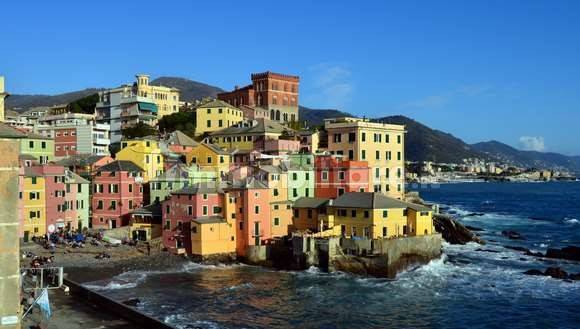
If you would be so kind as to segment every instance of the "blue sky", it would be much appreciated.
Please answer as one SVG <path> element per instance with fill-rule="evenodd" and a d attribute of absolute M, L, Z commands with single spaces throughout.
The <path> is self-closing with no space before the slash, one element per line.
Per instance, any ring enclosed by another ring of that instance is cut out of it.
<path fill-rule="evenodd" d="M 580 1 L 291 1 L 176 1 L 167 2 L 131 1 L 37 1 L 32 5 L 24 1 L 11 1 L 2 5 L 2 44 L 0 48 L 0 74 L 6 76 L 8 90 L 13 93 L 59 93 L 87 87 L 108 87 L 132 81 L 135 73 L 146 72 L 154 77 L 162 75 L 180 76 L 230 89 L 235 85 L 247 83 L 251 72 L 268 70 L 301 75 L 301 104 L 309 107 L 336 108 L 358 115 L 379 116 L 402 114 L 471 142 L 496 139 L 517 147 L 580 155 Z"/>

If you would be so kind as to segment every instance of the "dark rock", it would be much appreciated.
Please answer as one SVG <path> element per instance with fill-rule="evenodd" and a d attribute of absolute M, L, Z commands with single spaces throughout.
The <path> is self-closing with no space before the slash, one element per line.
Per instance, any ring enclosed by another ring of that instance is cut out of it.
<path fill-rule="evenodd" d="M 569 277 L 570 280 L 574 280 L 575 281 L 580 280 L 580 273 L 575 273 L 577 274 L 570 274 Z"/>
<path fill-rule="evenodd" d="M 546 255 L 546 257 L 551 258 L 564 259 L 569 260 L 580 261 L 580 247 L 574 246 L 567 246 L 567 247 L 560 249 L 551 248 L 547 250 Z"/>
<path fill-rule="evenodd" d="M 442 234 L 442 237 L 448 242 L 452 244 L 465 244 L 469 242 L 476 242 L 480 244 L 485 244 L 485 241 L 476 236 L 468 229 L 463 225 L 449 215 L 436 214 L 433 218 L 436 231 Z"/>
<path fill-rule="evenodd" d="M 532 270 L 528 270 L 524 272 L 524 274 L 529 275 L 540 276 L 544 276 L 544 273 L 542 271 L 535 269 L 530 269 Z"/>
<path fill-rule="evenodd" d="M 544 273 L 544 275 L 549 276 L 553 278 L 562 279 L 566 279 L 569 277 L 568 276 L 567 272 L 558 267 L 549 267 Z"/>
<path fill-rule="evenodd" d="M 477 227 L 470 226 L 466 225 L 465 227 L 471 231 L 475 231 L 479 232 L 480 231 L 484 231 L 484 229 Z"/>
<path fill-rule="evenodd" d="M 122 302 L 122 304 L 129 306 L 135 307 L 138 306 L 141 302 L 139 298 L 131 298 Z"/>
<path fill-rule="evenodd" d="M 541 257 L 545 256 L 540 252 L 534 252 L 529 249 L 524 247 L 514 246 L 503 246 L 507 249 L 509 249 L 522 252 L 528 256 Z"/>
<path fill-rule="evenodd" d="M 483 213 L 479 213 L 473 212 L 475 213 L 469 213 L 461 217 L 469 217 L 482 216 L 485 214 Z"/>
<path fill-rule="evenodd" d="M 509 239 L 516 240 L 525 240 L 525 238 L 519 233 L 515 231 L 511 231 L 509 230 L 505 231 L 505 230 L 501 232 L 502 235 L 508 237 Z"/>

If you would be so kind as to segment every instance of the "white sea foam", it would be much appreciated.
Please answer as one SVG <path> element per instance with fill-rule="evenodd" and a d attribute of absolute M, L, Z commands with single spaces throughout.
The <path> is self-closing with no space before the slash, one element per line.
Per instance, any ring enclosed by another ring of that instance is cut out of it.
<path fill-rule="evenodd" d="M 225 290 L 233 290 L 246 289 L 253 288 L 254 286 L 252 283 L 248 282 L 249 283 L 244 283 L 236 285 L 230 286 L 231 287 L 226 287 Z"/>
<path fill-rule="evenodd" d="M 578 224 L 579 222 L 579 220 L 575 218 L 565 218 L 564 221 L 565 223 L 570 224 Z"/>
<path fill-rule="evenodd" d="M 105 285 L 100 285 L 95 283 L 91 284 L 84 284 L 84 288 L 85 287 L 92 290 L 102 291 L 100 290 L 113 290 L 135 288 L 145 280 L 147 275 L 143 273 L 137 275 L 131 272 L 127 272 L 115 277 Z"/>
<path fill-rule="evenodd" d="M 248 266 L 250 265 L 240 264 L 242 263 L 226 264 L 221 263 L 215 264 L 203 264 L 194 262 L 190 262 L 185 264 L 184 264 L 181 269 L 184 272 L 189 272 L 206 269 L 212 269 L 219 270 L 230 269 L 238 267 Z"/>

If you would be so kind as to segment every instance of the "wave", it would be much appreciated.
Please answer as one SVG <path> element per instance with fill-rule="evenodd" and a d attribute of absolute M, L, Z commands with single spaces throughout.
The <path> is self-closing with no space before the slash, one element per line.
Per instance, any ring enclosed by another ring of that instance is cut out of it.
<path fill-rule="evenodd" d="M 578 224 L 580 221 L 578 219 L 574 218 L 566 218 L 568 217 L 564 218 L 564 223 L 569 224 Z"/>
<path fill-rule="evenodd" d="M 190 272 L 199 270 L 210 269 L 215 269 L 219 270 L 230 269 L 241 267 L 248 267 L 252 266 L 250 265 L 239 263 L 224 264 L 224 263 L 209 264 L 205 264 L 193 262 L 190 262 L 185 264 L 180 268 L 184 272 Z"/>
<path fill-rule="evenodd" d="M 87 284 L 83 284 L 84 287 L 89 289 L 98 291 L 109 290 L 114 290 L 134 288 L 141 284 L 146 279 L 147 275 L 143 273 L 137 273 L 127 272 L 113 278 L 108 283 L 104 285 L 100 285 L 95 282 Z"/>

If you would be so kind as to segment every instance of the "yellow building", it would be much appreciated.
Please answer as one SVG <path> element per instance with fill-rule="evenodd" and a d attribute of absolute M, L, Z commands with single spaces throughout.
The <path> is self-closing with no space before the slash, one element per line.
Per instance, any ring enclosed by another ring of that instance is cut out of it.
<path fill-rule="evenodd" d="M 164 86 L 155 86 L 149 84 L 149 75 L 139 74 L 135 76 L 137 80 L 136 86 L 137 90 L 137 96 L 148 98 L 152 100 L 157 106 L 158 111 L 157 114 L 158 119 L 166 115 L 177 113 L 179 110 L 179 101 L 180 93 L 178 89 Z"/>
<path fill-rule="evenodd" d="M 4 122 L 5 120 L 5 98 L 9 96 L 10 95 L 5 92 L 4 80 L 4 76 L 0 76 L 0 122 Z"/>
<path fill-rule="evenodd" d="M 244 117 L 243 112 L 239 109 L 221 100 L 212 100 L 201 105 L 196 108 L 196 122 L 195 135 L 197 136 L 221 130 L 229 127 L 243 121 Z"/>
<path fill-rule="evenodd" d="M 324 198 L 301 197 L 295 201 L 293 205 L 292 230 L 304 232 L 304 231 L 319 232 L 324 231 L 328 229 L 327 208 L 330 199 Z"/>
<path fill-rule="evenodd" d="M 235 238 L 236 234 L 234 221 L 229 221 L 221 216 L 203 216 L 192 220 L 191 225 L 192 253 L 194 255 L 205 257 L 212 255 L 223 254 L 235 254 L 236 246 L 236 242 Z"/>
<path fill-rule="evenodd" d="M 369 178 L 375 192 L 380 192 L 395 198 L 402 199 L 404 195 L 405 182 L 404 165 L 404 143 L 405 127 L 402 125 L 386 124 L 370 122 L 366 119 L 344 117 L 344 118 L 325 119 L 325 128 L 328 134 L 328 151 L 332 154 L 344 155 L 344 160 L 367 161 L 370 168 Z"/>
<path fill-rule="evenodd" d="M 209 141 L 227 150 L 252 151 L 256 148 L 264 147 L 259 144 L 267 140 L 273 139 L 276 140 L 285 133 L 294 133 L 294 131 L 282 125 L 277 122 L 265 119 L 254 119 L 240 122 L 230 127 L 210 133 Z M 255 146 L 254 142 L 258 142 Z"/>
<path fill-rule="evenodd" d="M 186 156 L 186 161 L 188 165 L 197 164 L 202 171 L 214 171 L 220 177 L 222 177 L 228 173 L 230 169 L 231 159 L 231 155 L 227 152 L 216 145 L 207 143 L 200 143 L 197 145 L 192 147 L 192 149 Z"/>
<path fill-rule="evenodd" d="M 137 209 L 131 212 L 131 216 L 129 234 L 129 239 L 141 241 L 148 241 L 162 236 L 162 216 L 161 203 L 157 202 Z"/>
<path fill-rule="evenodd" d="M 325 226 L 330 228 L 339 226 L 342 235 L 350 237 L 365 237 L 373 239 L 420 235 L 433 234 L 432 210 L 428 207 L 408 203 L 389 197 L 377 192 L 348 192 L 334 200 L 327 208 L 327 222 Z"/>
<path fill-rule="evenodd" d="M 164 163 L 164 158 L 159 147 L 159 143 L 155 138 L 145 137 L 144 138 L 131 140 L 125 140 L 121 142 L 121 149 L 115 156 L 115 160 L 124 160 L 132 162 L 144 170 L 144 182 L 147 182 L 151 179 L 163 173 Z"/>
<path fill-rule="evenodd" d="M 39 237 L 46 234 L 46 205 L 45 182 L 45 178 L 41 175 L 35 173 L 28 167 L 24 167 L 24 173 L 21 198 L 23 202 L 23 207 L 22 224 L 24 237 L 24 241 L 27 241 L 33 237 Z"/>

